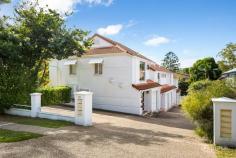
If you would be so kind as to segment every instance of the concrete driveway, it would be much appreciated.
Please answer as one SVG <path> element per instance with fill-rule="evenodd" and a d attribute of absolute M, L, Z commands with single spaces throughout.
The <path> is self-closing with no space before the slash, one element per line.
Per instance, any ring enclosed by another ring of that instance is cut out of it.
<path fill-rule="evenodd" d="M 71 158 L 82 157 L 86 158 L 95 157 L 107 158 L 108 157 L 118 157 L 127 158 L 125 157 L 156 158 L 215 158 L 215 153 L 208 145 L 203 143 L 198 137 L 196 137 L 193 131 L 193 125 L 187 120 L 183 116 L 178 107 L 169 112 L 160 114 L 157 118 L 145 118 L 137 116 L 107 112 L 95 111 L 93 115 L 94 127 L 89 127 L 73 126 L 59 129 L 53 134 L 36 139 L 14 143 L 0 143 L 0 158 L 6 158 L 17 157 L 24 158 L 28 157 L 32 158 L 36 157 L 49 158 L 53 157 L 60 158 Z"/>

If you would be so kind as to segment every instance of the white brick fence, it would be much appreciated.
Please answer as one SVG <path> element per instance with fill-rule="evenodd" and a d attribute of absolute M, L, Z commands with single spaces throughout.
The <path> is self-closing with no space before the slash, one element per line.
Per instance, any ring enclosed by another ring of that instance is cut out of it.
<path fill-rule="evenodd" d="M 69 116 L 46 112 L 41 111 L 41 93 L 34 93 L 30 94 L 31 98 L 31 110 L 16 108 L 9 108 L 11 109 L 5 111 L 5 113 L 13 115 L 23 116 L 30 117 L 36 117 L 49 119 L 54 120 L 61 120 L 66 121 L 73 122 L 78 125 L 89 126 L 93 125 L 92 124 L 92 92 L 88 92 L 83 91 L 79 92 L 74 92 L 75 98 L 75 109 L 74 116 Z"/>

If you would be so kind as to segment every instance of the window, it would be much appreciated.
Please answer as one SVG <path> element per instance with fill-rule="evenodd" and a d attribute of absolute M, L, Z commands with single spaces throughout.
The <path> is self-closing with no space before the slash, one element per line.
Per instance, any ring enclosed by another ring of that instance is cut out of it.
<path fill-rule="evenodd" d="M 69 65 L 69 74 L 71 75 L 75 75 L 76 73 L 76 64 L 74 65 Z"/>
<path fill-rule="evenodd" d="M 160 80 L 160 73 L 158 73 L 157 76 L 158 80 Z"/>
<path fill-rule="evenodd" d="M 162 79 L 163 78 L 166 78 L 166 74 L 161 74 Z"/>
<path fill-rule="evenodd" d="M 97 75 L 101 75 L 102 74 L 103 64 L 101 63 L 95 63 L 95 74 Z"/>
<path fill-rule="evenodd" d="M 140 62 L 140 80 L 145 80 L 145 63 L 144 62 Z"/>

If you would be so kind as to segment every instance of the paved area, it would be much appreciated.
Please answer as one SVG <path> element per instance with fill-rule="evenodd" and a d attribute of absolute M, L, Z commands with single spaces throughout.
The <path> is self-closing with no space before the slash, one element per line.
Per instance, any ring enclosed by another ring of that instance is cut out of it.
<path fill-rule="evenodd" d="M 52 128 L 38 127 L 40 126 L 24 125 L 20 124 L 5 122 L 1 122 L 0 120 L 0 128 L 3 129 L 11 130 L 16 131 L 22 131 L 36 133 L 44 135 L 56 134 L 60 130 Z"/>
<path fill-rule="evenodd" d="M 61 158 L 65 158 L 72 157 L 70 158 L 82 157 L 86 158 L 95 157 L 107 158 L 108 157 L 121 157 L 160 158 L 215 158 L 214 151 L 206 144 L 202 142 L 199 138 L 194 135 L 192 124 L 187 120 L 183 116 L 179 109 L 175 108 L 169 112 L 160 114 L 157 118 L 145 118 L 137 116 L 100 111 L 96 111 L 93 115 L 94 126 L 92 127 L 72 126 L 59 129 L 53 132 L 55 134 L 49 134 L 37 139 L 33 139 L 21 142 L 13 143 L 0 143 L 0 150 L 1 148 L 0 157 L 3 158 L 21 157 L 44 158 L 54 157 Z"/>

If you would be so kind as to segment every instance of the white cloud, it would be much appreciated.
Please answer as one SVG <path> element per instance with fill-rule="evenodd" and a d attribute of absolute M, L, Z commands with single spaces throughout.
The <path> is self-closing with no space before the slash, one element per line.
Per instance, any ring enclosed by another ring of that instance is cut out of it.
<path fill-rule="evenodd" d="M 127 28 L 133 27 L 134 26 L 138 24 L 139 23 L 133 20 L 129 20 L 129 22 L 124 26 Z"/>
<path fill-rule="evenodd" d="M 113 0 L 79 0 L 83 3 L 87 3 L 91 5 L 99 5 L 110 6 L 113 2 Z"/>
<path fill-rule="evenodd" d="M 123 25 L 121 24 L 118 24 L 114 25 L 109 25 L 103 28 L 101 28 L 97 29 L 97 33 L 103 35 L 115 35 L 119 33 L 123 28 Z"/>
<path fill-rule="evenodd" d="M 160 37 L 154 37 L 144 42 L 145 45 L 150 46 L 158 46 L 162 44 L 166 44 L 170 42 L 170 38 L 169 40 L 168 38 L 159 36 Z"/>
<path fill-rule="evenodd" d="M 38 2 L 41 7 L 45 7 L 47 6 L 51 9 L 57 10 L 58 12 L 63 13 L 71 12 L 75 11 L 75 8 L 77 4 L 87 4 L 91 6 L 96 5 L 101 5 L 108 6 L 112 4 L 113 2 L 113 0 L 63 0 L 57 1 L 59 0 L 38 0 Z M 34 3 L 36 1 L 34 0 L 26 0 L 24 1 L 29 1 Z"/>

